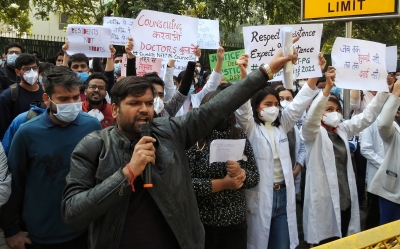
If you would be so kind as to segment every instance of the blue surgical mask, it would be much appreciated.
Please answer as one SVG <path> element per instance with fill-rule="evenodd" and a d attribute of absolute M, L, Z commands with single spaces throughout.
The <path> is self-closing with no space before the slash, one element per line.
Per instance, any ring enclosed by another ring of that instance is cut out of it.
<path fill-rule="evenodd" d="M 10 66 L 15 66 L 15 62 L 18 57 L 18 55 L 14 53 L 12 55 L 8 55 L 7 58 L 7 64 Z"/>
<path fill-rule="evenodd" d="M 121 63 L 118 63 L 114 65 L 114 73 L 120 75 L 121 75 Z"/>
<path fill-rule="evenodd" d="M 193 93 L 195 89 L 193 85 L 190 87 L 189 94 L 192 94 Z"/>
<path fill-rule="evenodd" d="M 330 90 L 330 93 L 332 93 L 337 96 L 340 96 L 341 92 L 342 94 L 342 89 L 335 86 Z"/>
<path fill-rule="evenodd" d="M 88 72 L 76 72 L 76 73 L 82 81 L 82 83 L 85 83 L 89 76 Z"/>

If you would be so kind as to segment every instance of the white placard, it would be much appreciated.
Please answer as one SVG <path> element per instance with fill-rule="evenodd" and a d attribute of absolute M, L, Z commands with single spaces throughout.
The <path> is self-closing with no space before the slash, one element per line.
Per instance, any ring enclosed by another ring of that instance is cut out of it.
<path fill-rule="evenodd" d="M 385 44 L 362 40 L 338 37 L 335 41 L 333 46 L 331 55 L 332 59 L 332 63 L 336 70 L 335 86 L 346 89 L 368 90 L 379 91 L 388 91 L 386 64 L 386 48 Z"/>
<path fill-rule="evenodd" d="M 386 47 L 386 69 L 390 72 L 396 72 L 397 66 L 397 62 L 398 58 L 397 53 L 397 46 L 389 46 L 391 47 Z"/>
<path fill-rule="evenodd" d="M 194 61 L 196 58 L 194 53 L 197 43 L 198 19 L 190 17 L 170 14 L 161 12 L 146 10 L 142 10 L 134 21 L 131 32 L 134 42 L 135 51 L 137 51 L 139 56 L 155 58 L 162 58 L 179 60 Z"/>
<path fill-rule="evenodd" d="M 114 17 L 103 17 L 103 26 L 111 29 L 111 44 L 125 46 L 125 45 L 128 41 L 128 37 L 131 36 L 131 30 L 133 23 L 135 19 L 130 18 Z"/>
<path fill-rule="evenodd" d="M 76 53 L 84 53 L 87 57 L 91 57 L 110 58 L 111 54 L 109 48 L 111 40 L 111 29 L 109 28 L 96 25 L 87 25 L 69 24 L 67 27 L 67 38 L 69 45 L 67 52 L 68 55 L 72 55 Z"/>
<path fill-rule="evenodd" d="M 204 49 L 218 49 L 219 47 L 220 36 L 219 29 L 219 21 L 217 20 L 199 19 L 198 24 L 197 44 L 199 45 L 199 48 Z"/>
<path fill-rule="evenodd" d="M 147 73 L 156 72 L 159 76 L 160 74 L 160 69 L 162 65 L 162 59 L 158 58 L 153 58 L 136 56 L 136 75 L 138 76 L 142 76 Z"/>
<path fill-rule="evenodd" d="M 213 140 L 210 145 L 210 163 L 217 162 L 227 162 L 228 160 L 237 161 L 242 160 L 243 158 L 246 139 L 239 139 L 235 140 L 229 139 L 216 139 L 218 140 Z"/>
<path fill-rule="evenodd" d="M 298 61 L 293 67 L 294 79 L 321 77 L 322 75 L 318 60 L 318 55 L 320 47 L 323 25 L 321 24 L 297 24 L 295 25 L 273 25 L 253 26 L 243 27 L 243 31 L 245 51 L 249 56 L 249 61 L 248 72 L 258 69 L 259 66 L 264 63 L 268 63 L 276 53 L 278 49 L 282 47 L 280 39 L 280 29 L 286 27 L 293 27 L 293 37 L 300 36 L 300 40 L 296 43 L 294 45 L 298 52 Z M 283 77 L 283 70 L 274 75 L 273 81 L 281 81 Z"/>
<path fill-rule="evenodd" d="M 186 61 L 176 60 L 175 63 L 173 76 L 178 76 L 180 72 L 186 70 L 188 62 Z M 166 67 L 167 69 L 167 64 L 169 60 L 167 59 L 163 59 L 161 68 L 160 73 L 160 77 L 164 78 Z"/>

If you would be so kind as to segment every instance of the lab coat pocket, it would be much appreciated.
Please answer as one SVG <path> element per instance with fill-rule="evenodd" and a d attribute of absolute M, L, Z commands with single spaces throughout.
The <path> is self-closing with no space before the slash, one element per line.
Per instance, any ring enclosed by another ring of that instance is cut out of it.
<path fill-rule="evenodd" d="M 254 143 L 252 143 L 252 147 L 254 152 L 254 155 L 257 160 L 266 160 L 268 159 L 268 155 L 270 152 L 269 148 L 266 145 L 268 144 L 269 147 L 268 141 L 263 137 L 257 137 L 254 139 Z"/>
<path fill-rule="evenodd" d="M 246 203 L 248 213 L 253 214 L 257 214 L 259 211 L 259 206 L 260 202 L 259 197 L 259 192 L 257 191 L 247 190 L 245 191 Z"/>
<path fill-rule="evenodd" d="M 385 180 L 383 183 L 383 188 L 388 191 L 392 193 L 395 193 L 397 188 L 396 188 L 398 181 L 398 174 L 395 172 L 390 170 L 386 170 Z"/>

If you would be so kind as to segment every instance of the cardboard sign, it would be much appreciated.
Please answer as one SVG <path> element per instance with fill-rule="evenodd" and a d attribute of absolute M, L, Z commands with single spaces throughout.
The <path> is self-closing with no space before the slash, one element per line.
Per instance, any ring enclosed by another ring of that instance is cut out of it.
<path fill-rule="evenodd" d="M 147 73 L 154 72 L 156 72 L 159 76 L 162 62 L 162 59 L 158 58 L 153 58 L 136 56 L 136 70 L 137 76 L 142 76 Z"/>
<path fill-rule="evenodd" d="M 280 29 L 286 27 L 293 27 L 293 37 L 300 36 L 300 40 L 296 43 L 294 45 L 298 52 L 298 62 L 293 66 L 294 80 L 304 78 L 321 77 L 322 73 L 319 66 L 318 55 L 320 48 L 323 24 L 299 24 L 297 25 L 279 25 L 255 26 L 243 27 L 243 31 L 245 51 L 249 56 L 249 61 L 248 72 L 258 69 L 259 66 L 264 63 L 268 63 L 276 53 L 282 46 L 280 39 Z M 274 75 L 273 81 L 282 81 L 282 70 Z"/>
<path fill-rule="evenodd" d="M 199 19 L 198 24 L 197 44 L 198 44 L 201 49 L 218 49 L 219 47 L 220 36 L 219 29 L 219 21 L 217 20 Z"/>
<path fill-rule="evenodd" d="M 134 21 L 131 32 L 134 42 L 135 51 L 137 51 L 139 56 L 180 60 L 191 61 L 195 61 L 196 58 L 194 54 L 195 48 L 197 44 L 198 20 L 199 19 L 190 17 L 171 14 L 147 10 L 142 10 Z"/>
<path fill-rule="evenodd" d="M 111 44 L 125 46 L 125 45 L 128 41 L 128 37 L 131 36 L 131 30 L 133 23 L 135 19 L 130 18 L 112 17 L 103 17 L 103 26 L 111 29 Z"/>
<path fill-rule="evenodd" d="M 69 24 L 67 27 L 67 39 L 69 43 L 69 48 L 67 51 L 67 55 L 72 55 L 76 53 L 84 53 L 87 57 L 91 57 L 110 58 L 111 54 L 109 47 L 111 40 L 111 30 L 110 28 L 94 25 L 85 25 Z"/>
<path fill-rule="evenodd" d="M 244 49 L 240 49 L 242 50 L 237 50 L 233 51 L 225 52 L 224 59 L 222 66 L 222 71 L 224 76 L 227 81 L 236 81 L 240 79 L 240 71 L 236 61 L 243 53 L 244 55 Z M 211 69 L 215 68 L 215 67 L 217 60 L 217 55 L 216 53 L 214 54 L 210 54 L 209 57 L 210 65 Z"/>
<path fill-rule="evenodd" d="M 380 91 L 388 91 L 386 66 L 386 62 L 385 58 L 386 54 L 386 48 L 385 44 L 362 40 L 338 37 L 335 41 L 333 46 L 331 55 L 332 59 L 332 63 L 336 70 L 335 86 L 347 89 L 367 90 Z"/>

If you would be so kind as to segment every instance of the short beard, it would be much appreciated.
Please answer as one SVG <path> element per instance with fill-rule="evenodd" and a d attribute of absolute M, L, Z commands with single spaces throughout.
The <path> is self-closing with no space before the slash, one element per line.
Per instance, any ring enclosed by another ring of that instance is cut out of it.
<path fill-rule="evenodd" d="M 87 99 L 89 103 L 89 104 L 94 105 L 99 105 L 103 103 L 105 101 L 103 100 L 105 99 L 96 101 L 90 100 L 88 97 Z"/>

